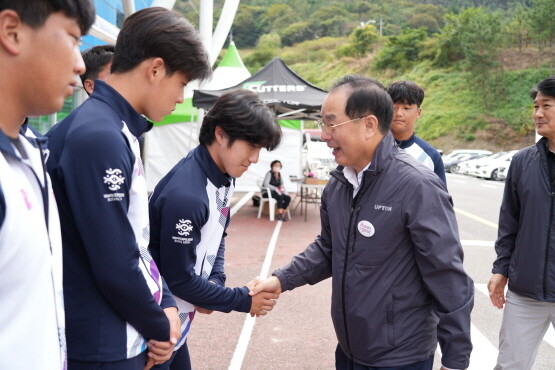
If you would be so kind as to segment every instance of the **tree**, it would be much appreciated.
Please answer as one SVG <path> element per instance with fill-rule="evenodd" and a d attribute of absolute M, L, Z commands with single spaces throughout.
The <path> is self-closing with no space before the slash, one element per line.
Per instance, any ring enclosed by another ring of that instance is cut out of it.
<path fill-rule="evenodd" d="M 246 48 L 255 46 L 258 39 L 263 32 L 267 27 L 264 21 L 263 15 L 265 11 L 264 7 L 246 6 L 239 6 L 232 28 L 234 39 L 239 48 Z"/>
<path fill-rule="evenodd" d="M 495 82 L 500 79 L 499 72 L 503 71 L 499 60 L 502 43 L 501 38 L 503 23 L 500 13 L 490 13 L 481 8 L 469 8 L 459 14 L 451 14 L 447 16 L 447 23 L 442 31 L 438 45 L 438 58 L 436 62 L 445 63 L 445 61 L 456 59 L 450 53 L 456 53 L 460 60 L 460 66 L 470 73 L 474 81 L 480 89 L 486 109 L 491 102 L 490 96 L 500 93 L 500 86 Z"/>
<path fill-rule="evenodd" d="M 373 25 L 365 25 L 365 26 L 356 28 L 349 37 L 350 43 L 339 49 L 336 56 L 355 56 L 360 57 L 373 50 L 373 45 L 378 41 L 379 37 L 378 33 L 376 29 Z"/>
<path fill-rule="evenodd" d="M 413 65 L 420 60 L 419 55 L 422 48 L 422 43 L 426 38 L 426 31 L 423 29 L 409 29 L 407 28 L 402 30 L 400 35 L 396 36 L 390 36 L 387 42 L 382 49 L 376 56 L 374 60 L 374 67 L 383 70 L 389 69 L 396 70 L 405 70 Z"/>
<path fill-rule="evenodd" d="M 259 40 L 256 48 L 251 54 L 247 55 L 244 59 L 245 66 L 248 68 L 251 73 L 255 72 L 265 65 L 272 59 L 278 55 L 279 50 L 281 47 L 281 41 L 280 37 L 276 32 L 271 34 L 265 34 L 261 36 Z"/>
<path fill-rule="evenodd" d="M 350 15 L 347 11 L 340 7 L 335 5 L 323 6 L 312 14 L 309 19 L 312 29 L 317 37 L 331 36 L 333 37 L 346 36 L 353 27 L 348 25 L 352 23 L 350 19 Z"/>
<path fill-rule="evenodd" d="M 281 31 L 280 35 L 284 46 L 290 46 L 296 43 L 312 39 L 315 37 L 314 33 L 309 22 L 303 21 L 305 22 L 297 22 L 291 24 Z"/>
<path fill-rule="evenodd" d="M 555 11 L 555 1 L 551 0 L 531 0 L 531 6 L 528 11 L 528 26 L 531 34 L 531 38 L 537 42 L 539 54 L 542 54 L 543 48 L 552 48 L 555 44 L 555 23 L 553 19 Z"/>
<path fill-rule="evenodd" d="M 281 30 L 286 27 L 297 19 L 297 14 L 289 5 L 285 4 L 271 4 L 268 8 L 264 16 L 265 18 L 265 23 L 269 26 L 269 31 L 276 32 Z"/>
<path fill-rule="evenodd" d="M 414 14 L 409 21 L 409 25 L 415 28 L 424 28 L 430 34 L 435 33 L 439 31 L 439 24 L 435 18 L 427 14 L 423 14 Z"/>

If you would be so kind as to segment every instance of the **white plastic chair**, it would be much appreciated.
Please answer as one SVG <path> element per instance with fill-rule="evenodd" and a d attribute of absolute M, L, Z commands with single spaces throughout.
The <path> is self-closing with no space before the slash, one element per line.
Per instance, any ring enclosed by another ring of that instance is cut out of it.
<path fill-rule="evenodd" d="M 268 203 L 269 215 L 270 221 L 274 221 L 275 219 L 275 208 L 277 201 L 273 198 L 272 198 L 270 189 L 262 186 L 259 184 L 260 189 L 261 193 L 259 208 L 258 213 L 258 218 L 261 218 L 262 210 L 264 206 L 264 203 Z M 268 197 L 264 197 L 265 194 Z"/>
<path fill-rule="evenodd" d="M 263 182 L 263 179 L 258 179 L 256 184 L 260 187 L 261 195 L 259 204 L 258 217 L 256 218 L 261 218 L 262 211 L 264 206 L 264 203 L 268 203 L 269 213 L 269 217 L 270 221 L 275 221 L 275 210 L 277 202 L 272 196 L 270 189 L 262 186 Z M 290 220 L 291 218 L 288 206 L 287 213 Z M 264 197 L 265 194 L 268 197 Z"/>

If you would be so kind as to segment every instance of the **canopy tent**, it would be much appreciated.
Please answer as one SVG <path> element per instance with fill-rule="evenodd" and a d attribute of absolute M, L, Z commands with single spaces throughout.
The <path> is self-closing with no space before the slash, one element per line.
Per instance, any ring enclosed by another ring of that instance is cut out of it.
<path fill-rule="evenodd" d="M 249 90 L 259 95 L 262 100 L 275 111 L 279 119 L 318 119 L 321 104 L 327 92 L 315 86 L 300 77 L 293 71 L 279 58 L 275 58 L 258 72 L 237 85 L 216 91 L 208 90 L 195 90 L 193 97 L 193 105 L 200 108 L 209 109 L 215 102 L 218 97 L 231 90 L 241 88 Z"/>

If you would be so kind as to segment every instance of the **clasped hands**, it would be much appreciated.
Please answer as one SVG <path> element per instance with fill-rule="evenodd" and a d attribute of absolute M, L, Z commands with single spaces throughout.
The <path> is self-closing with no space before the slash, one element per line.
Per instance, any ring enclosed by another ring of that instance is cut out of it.
<path fill-rule="evenodd" d="M 257 316 L 255 317 L 263 316 L 273 309 L 273 307 L 276 303 L 276 300 L 279 296 L 282 290 L 280 281 L 276 276 L 272 276 L 261 281 L 257 277 L 245 285 L 249 288 L 249 294 L 252 298 L 252 302 L 250 311 L 251 317 Z"/>

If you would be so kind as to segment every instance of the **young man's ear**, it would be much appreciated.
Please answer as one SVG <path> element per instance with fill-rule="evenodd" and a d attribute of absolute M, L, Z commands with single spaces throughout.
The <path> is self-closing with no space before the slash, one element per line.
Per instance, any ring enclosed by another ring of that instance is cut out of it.
<path fill-rule="evenodd" d="M 222 144 L 226 142 L 227 136 L 227 135 L 223 129 L 219 126 L 216 126 L 214 130 L 215 130 L 214 132 L 215 140 L 216 140 L 218 144 Z"/>
<path fill-rule="evenodd" d="M 19 16 L 16 12 L 10 9 L 7 9 L 0 12 L 0 44 L 7 53 L 14 55 L 18 55 L 21 50 L 21 34 L 23 25 L 24 25 Z"/>
<path fill-rule="evenodd" d="M 93 93 L 94 87 L 94 81 L 90 79 L 85 79 L 84 83 L 83 81 L 83 86 L 85 90 L 86 90 L 89 95 Z"/>
<path fill-rule="evenodd" d="M 163 59 L 158 57 L 151 59 L 149 63 L 148 62 L 147 73 L 149 81 L 154 81 L 162 77 L 165 77 L 166 72 L 165 69 L 165 64 Z"/>

